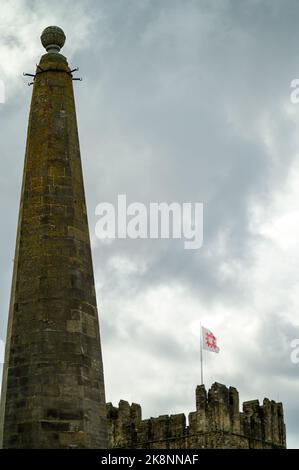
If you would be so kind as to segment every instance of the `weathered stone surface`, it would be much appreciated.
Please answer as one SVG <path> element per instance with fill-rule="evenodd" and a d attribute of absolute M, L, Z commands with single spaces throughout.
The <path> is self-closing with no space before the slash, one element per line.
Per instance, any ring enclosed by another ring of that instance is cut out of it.
<path fill-rule="evenodd" d="M 286 447 L 285 429 L 282 404 L 265 399 L 262 407 L 257 400 L 243 403 L 243 412 L 240 414 L 238 391 L 232 387 L 228 389 L 225 385 L 214 383 L 208 393 L 203 385 L 196 387 L 196 411 L 189 414 L 189 426 L 186 426 L 186 419 L 184 414 L 173 415 L 169 416 L 165 415 L 144 420 L 141 419 L 141 407 L 138 408 L 138 419 L 135 419 L 135 410 L 138 405 L 121 401 L 118 408 L 114 407 L 111 403 L 107 403 L 108 429 L 108 444 L 110 448 L 183 449 L 218 448 L 236 448 L 253 449 L 258 448 L 269 449 Z"/>
<path fill-rule="evenodd" d="M 107 448 L 107 429 L 103 371 L 97 310 L 90 245 L 72 81 L 65 57 L 58 53 L 47 53 L 41 57 L 37 75 L 34 84 L 29 121 L 12 288 L 2 392 L 0 423 L 0 441 L 5 448 L 63 448 L 67 447 L 98 448 Z"/>

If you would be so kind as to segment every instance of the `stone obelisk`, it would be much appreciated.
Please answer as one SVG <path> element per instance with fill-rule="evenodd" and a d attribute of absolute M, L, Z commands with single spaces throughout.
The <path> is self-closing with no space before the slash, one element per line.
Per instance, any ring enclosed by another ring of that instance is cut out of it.
<path fill-rule="evenodd" d="M 48 27 L 42 32 L 41 41 L 47 52 L 42 56 L 35 75 L 29 121 L 14 265 L 1 399 L 0 430 L 0 443 L 3 448 L 107 448 L 107 428 L 103 370 L 95 289 L 81 163 L 71 71 L 65 57 L 59 52 L 65 41 L 65 33 L 59 27 Z"/>

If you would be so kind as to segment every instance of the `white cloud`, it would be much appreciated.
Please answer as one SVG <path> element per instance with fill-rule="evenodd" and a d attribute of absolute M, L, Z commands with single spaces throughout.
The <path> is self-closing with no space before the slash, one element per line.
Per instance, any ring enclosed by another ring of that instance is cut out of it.
<path fill-rule="evenodd" d="M 54 1 L 50 9 L 48 2 L 43 0 L 34 3 L 34 9 L 29 7 L 28 1 L 24 0 L 10 1 L 12 0 L 3 0 L 1 3 L 1 12 L 0 35 L 1 39 L 0 46 L 1 63 L 0 66 L 0 78 L 6 83 L 7 97 L 12 97 L 20 87 L 27 83 L 28 78 L 21 78 L 23 72 L 31 73 L 35 73 L 35 65 L 38 61 L 40 56 L 45 52 L 40 43 L 40 34 L 45 27 L 54 24 L 58 24 L 68 32 L 68 54 L 69 60 L 79 50 L 85 47 L 89 44 L 90 35 L 93 29 L 93 24 L 94 20 L 92 16 L 85 13 L 86 7 L 85 2 L 77 3 L 70 8 L 69 2 L 61 1 Z"/>
<path fill-rule="evenodd" d="M 3 340 L 0 340 L 0 364 L 3 364 L 4 362 L 4 361 L 5 345 Z"/>

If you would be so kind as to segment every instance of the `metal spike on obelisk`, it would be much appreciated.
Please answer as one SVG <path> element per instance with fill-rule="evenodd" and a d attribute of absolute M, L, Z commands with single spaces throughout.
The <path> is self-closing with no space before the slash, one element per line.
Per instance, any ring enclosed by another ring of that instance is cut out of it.
<path fill-rule="evenodd" d="M 59 54 L 62 47 L 64 46 L 66 38 L 64 31 L 60 28 L 56 26 L 50 26 L 45 28 L 41 36 L 41 41 L 47 52 L 48 53 Z M 38 74 L 43 73 L 49 70 L 46 70 L 39 65 L 37 65 L 37 69 L 35 74 L 23 73 L 24 76 L 32 77 L 33 81 L 27 84 L 29 85 L 33 85 L 35 79 Z M 72 78 L 73 81 L 82 81 L 82 78 L 73 77 L 72 73 L 79 70 L 78 66 L 74 69 L 66 71 Z"/>
<path fill-rule="evenodd" d="M 51 26 L 42 31 L 41 41 L 47 52 L 41 58 L 34 76 L 32 100 L 30 110 L 13 273 L 2 387 L 0 415 L 0 442 L 3 448 L 107 448 L 107 431 L 103 368 L 93 270 L 81 164 L 77 124 L 72 82 L 72 71 L 60 50 L 65 41 L 64 32 L 59 28 Z"/>

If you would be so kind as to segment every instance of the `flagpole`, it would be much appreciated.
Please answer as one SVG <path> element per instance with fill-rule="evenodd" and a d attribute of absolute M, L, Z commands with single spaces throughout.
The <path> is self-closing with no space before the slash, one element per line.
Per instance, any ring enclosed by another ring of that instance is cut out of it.
<path fill-rule="evenodd" d="M 203 356 L 202 339 L 202 326 L 200 322 L 200 354 L 201 370 L 201 385 L 203 385 Z"/>

